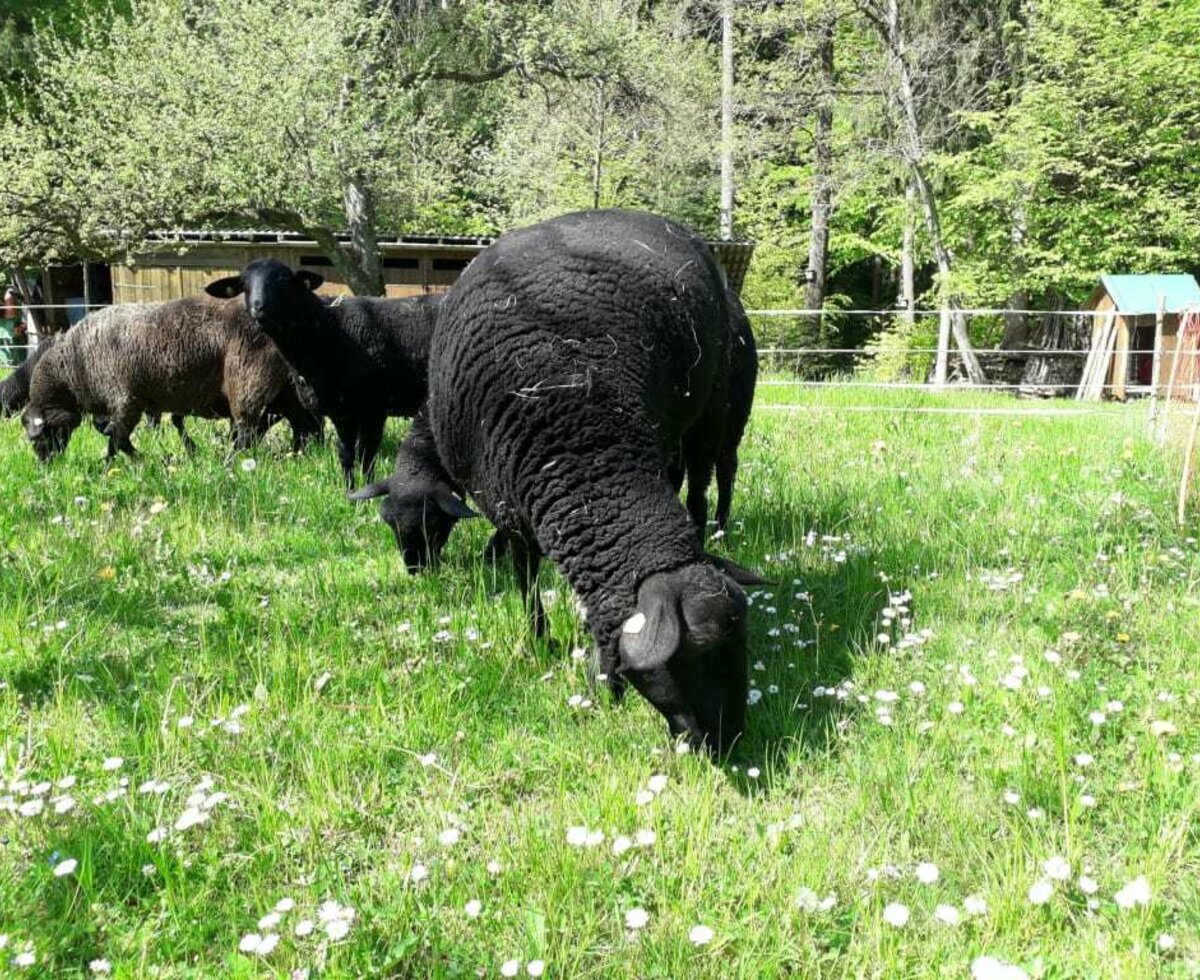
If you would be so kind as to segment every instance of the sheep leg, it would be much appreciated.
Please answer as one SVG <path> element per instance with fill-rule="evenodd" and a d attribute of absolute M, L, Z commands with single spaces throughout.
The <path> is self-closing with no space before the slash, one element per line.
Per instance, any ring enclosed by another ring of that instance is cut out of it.
<path fill-rule="evenodd" d="M 140 410 L 127 407 L 123 407 L 112 414 L 109 419 L 108 430 L 109 441 L 106 458 L 110 460 L 114 459 L 119 452 L 124 452 L 131 457 L 135 457 L 137 453 L 130 440 L 130 434 L 137 424 L 142 414 Z"/>
<path fill-rule="evenodd" d="M 334 422 L 338 438 L 338 456 L 347 490 L 354 490 L 354 468 L 355 450 L 357 439 L 357 429 L 352 423 Z"/>
<path fill-rule="evenodd" d="M 738 458 L 737 447 L 723 452 L 717 462 L 716 469 L 716 475 L 718 491 L 718 499 L 716 515 L 717 529 L 723 532 L 726 527 L 731 507 L 734 485 L 738 464 Z"/>
<path fill-rule="evenodd" d="M 490 564 L 498 564 L 507 552 L 509 548 L 509 542 L 505 532 L 496 529 L 484 547 L 484 559 Z"/>
<path fill-rule="evenodd" d="M 372 418 L 363 422 L 359 429 L 357 453 L 365 482 L 370 483 L 373 478 L 375 461 L 382 439 L 386 417 L 381 415 L 377 418 Z"/>
<path fill-rule="evenodd" d="M 517 535 L 510 535 L 508 539 L 513 561 L 514 568 L 523 600 L 530 615 L 534 636 L 539 639 L 546 635 L 546 616 L 537 585 L 537 576 L 542 554 L 535 546 L 531 546 L 524 538 Z"/>
<path fill-rule="evenodd" d="M 688 488 L 687 497 L 687 508 L 696 527 L 702 543 L 705 537 L 707 521 L 707 487 L 712 478 L 715 462 L 714 453 L 707 444 L 710 434 L 696 427 L 690 433 L 685 452 Z"/>
<path fill-rule="evenodd" d="M 185 449 L 189 453 L 194 453 L 197 447 L 194 441 L 187 432 L 185 427 L 184 416 L 180 414 L 172 414 L 171 419 L 172 423 L 179 435 Z"/>

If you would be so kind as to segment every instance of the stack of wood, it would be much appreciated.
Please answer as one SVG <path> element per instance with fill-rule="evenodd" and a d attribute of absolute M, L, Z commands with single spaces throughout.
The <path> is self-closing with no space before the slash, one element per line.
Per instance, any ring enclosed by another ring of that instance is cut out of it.
<path fill-rule="evenodd" d="M 1078 401 L 1099 401 L 1103 395 L 1111 367 L 1117 334 L 1116 319 L 1116 311 L 1112 310 L 1105 318 L 1092 346 L 1083 371 L 1076 397 Z"/>
<path fill-rule="evenodd" d="M 1019 391 L 1024 396 L 1045 398 L 1062 397 L 1080 381 L 1084 362 L 1081 352 L 1086 343 L 1087 331 L 1084 318 L 1077 314 L 1051 312 L 1045 316 L 1037 345 L 1044 353 L 1030 354 L 1020 381 Z"/>

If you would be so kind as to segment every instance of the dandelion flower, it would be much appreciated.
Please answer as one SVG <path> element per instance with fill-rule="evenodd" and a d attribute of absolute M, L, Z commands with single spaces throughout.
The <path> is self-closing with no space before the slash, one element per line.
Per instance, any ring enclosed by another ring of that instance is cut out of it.
<path fill-rule="evenodd" d="M 624 919 L 626 928 L 632 931 L 640 930 L 646 926 L 650 917 L 648 912 L 644 908 L 637 907 L 626 911 Z"/>
<path fill-rule="evenodd" d="M 666 775 L 660 774 L 656 774 L 651 776 L 648 782 L 648 787 L 651 792 L 657 795 L 664 791 L 668 783 L 668 779 Z"/>
<path fill-rule="evenodd" d="M 1176 943 L 1175 939 L 1171 934 L 1165 933 L 1160 933 L 1156 940 L 1156 945 L 1159 950 L 1163 952 L 1168 951 L 1174 947 Z"/>
<path fill-rule="evenodd" d="M 545 968 L 544 960 L 533 960 L 528 963 L 526 969 L 529 976 L 534 977 L 540 977 L 544 974 Z"/>
<path fill-rule="evenodd" d="M 1088 753 L 1080 753 L 1074 756 L 1074 760 L 1077 766 L 1084 768 L 1090 766 L 1094 761 L 1094 757 Z"/>
<path fill-rule="evenodd" d="M 461 831 L 457 828 L 452 827 L 444 830 L 440 833 L 438 838 L 439 842 L 442 846 L 449 847 L 458 843 L 461 837 Z"/>
<path fill-rule="evenodd" d="M 937 921 L 949 926 L 957 926 L 961 920 L 961 915 L 959 911 L 955 906 L 946 904 L 940 904 L 935 908 L 934 917 Z"/>
<path fill-rule="evenodd" d="M 93 974 L 100 975 L 108 975 L 111 971 L 111 963 L 107 959 L 99 958 L 89 962 L 89 969 Z"/>
<path fill-rule="evenodd" d="M 964 899 L 963 906 L 967 913 L 972 916 L 981 916 L 986 914 L 988 910 L 988 906 L 986 901 L 981 895 L 972 895 Z"/>
<path fill-rule="evenodd" d="M 747 776 L 751 779 L 758 779 L 761 773 L 759 768 L 751 766 L 747 770 Z"/>
<path fill-rule="evenodd" d="M 928 885 L 937 882 L 940 876 L 940 872 L 938 866 L 931 862 L 923 862 L 917 865 L 915 873 L 919 882 Z"/>
<path fill-rule="evenodd" d="M 183 831 L 206 821 L 209 819 L 209 814 L 198 807 L 188 807 L 180 816 L 174 825 L 176 830 Z"/>
<path fill-rule="evenodd" d="M 344 919 L 337 919 L 325 923 L 325 931 L 330 940 L 336 942 L 345 938 L 350 929 L 350 922 Z"/>
<path fill-rule="evenodd" d="M 1098 891 L 1099 887 L 1098 882 L 1089 876 L 1085 875 L 1081 875 L 1077 883 L 1080 891 L 1086 895 L 1093 895 Z"/>
<path fill-rule="evenodd" d="M 648 829 L 640 829 L 635 836 L 635 840 L 638 846 L 646 847 L 654 845 L 656 842 L 657 836 L 655 831 Z"/>
<path fill-rule="evenodd" d="M 612 851 L 615 856 L 619 856 L 633 847 L 633 842 L 628 836 L 620 836 L 613 840 Z"/>
<path fill-rule="evenodd" d="M 1143 906 L 1148 905 L 1151 897 L 1151 891 L 1148 881 L 1145 876 L 1138 876 L 1115 894 L 1114 899 L 1119 907 L 1127 910 L 1137 906 Z"/>
<path fill-rule="evenodd" d="M 1041 879 L 1028 890 L 1028 899 L 1032 904 L 1040 906 L 1046 903 L 1052 897 L 1054 889 L 1053 882 L 1048 879 Z"/>
<path fill-rule="evenodd" d="M 499 861 L 492 860 L 486 865 L 486 869 L 489 874 L 494 876 L 499 874 L 503 868 Z"/>
<path fill-rule="evenodd" d="M 298 922 L 294 928 L 294 934 L 298 937 L 302 938 L 311 934 L 315 927 L 315 923 L 310 919 L 303 919 Z"/>
<path fill-rule="evenodd" d="M 472 899 L 465 904 L 464 909 L 465 913 L 468 917 L 473 919 L 478 917 L 481 913 L 482 909 L 482 904 L 480 900 L 476 899 Z"/>
<path fill-rule="evenodd" d="M 243 936 L 240 941 L 238 947 L 239 951 L 247 954 L 256 953 L 259 949 L 263 941 L 263 937 L 256 933 L 250 933 Z"/>
<path fill-rule="evenodd" d="M 797 907 L 802 911 L 807 912 L 814 912 L 819 908 L 820 901 L 819 897 L 815 891 L 807 887 L 801 887 L 797 893 L 796 902 Z"/>
<path fill-rule="evenodd" d="M 1071 871 L 1069 863 L 1062 856 L 1054 855 L 1042 864 L 1043 870 L 1047 878 L 1058 881 L 1065 881 L 1070 877 Z"/>
<path fill-rule="evenodd" d="M 701 924 L 693 926 L 689 932 L 689 940 L 693 945 L 700 946 L 706 945 L 712 940 L 714 935 L 713 930 L 709 927 Z"/>
<path fill-rule="evenodd" d="M 103 760 L 102 767 L 103 771 L 115 771 L 121 768 L 124 763 L 124 759 L 120 757 L 108 757 Z"/>
<path fill-rule="evenodd" d="M 257 923 L 257 927 L 264 932 L 274 930 L 279 924 L 282 917 L 280 913 L 272 911 L 260 918 Z"/>
<path fill-rule="evenodd" d="M 78 862 L 76 859 L 71 858 L 58 863 L 53 870 L 54 877 L 64 877 L 72 874 L 77 870 Z"/>
<path fill-rule="evenodd" d="M 283 914 L 291 911 L 295 908 L 295 903 L 293 899 L 289 897 L 286 897 L 277 902 L 274 907 L 274 911 Z"/>
<path fill-rule="evenodd" d="M 14 965 L 22 968 L 26 968 L 36 963 L 36 956 L 34 952 L 30 950 L 26 950 L 16 955 L 13 960 Z"/>
<path fill-rule="evenodd" d="M 511 978 L 516 977 L 519 971 L 520 965 L 519 961 L 515 959 L 505 961 L 501 966 L 500 971 L 502 977 Z"/>
<path fill-rule="evenodd" d="M 653 792 L 647 789 L 648 790 L 639 790 L 635 796 L 635 804 L 638 806 L 644 806 L 650 803 L 654 800 L 655 796 Z"/>
<path fill-rule="evenodd" d="M 907 906 L 894 902 L 889 904 L 884 908 L 882 916 L 885 923 L 897 929 L 902 928 L 908 923 L 910 916 L 910 911 Z"/>
<path fill-rule="evenodd" d="M 245 473 L 253 472 L 257 467 L 257 463 L 255 459 L 251 458 L 247 458 L 241 461 L 241 468 Z"/>
<path fill-rule="evenodd" d="M 269 955 L 276 947 L 279 941 L 279 936 L 275 932 L 261 937 L 259 945 L 253 952 L 258 956 L 265 957 Z"/>
<path fill-rule="evenodd" d="M 970 973 L 972 980 L 1028 980 L 1028 975 L 1023 969 L 990 956 L 978 956 L 971 964 Z"/>
<path fill-rule="evenodd" d="M 428 868 L 423 864 L 418 862 L 411 867 L 408 876 L 408 880 L 413 883 L 418 883 L 424 880 L 428 877 Z"/>
<path fill-rule="evenodd" d="M 952 714 L 957 715 L 961 715 L 965 709 L 965 705 L 960 701 L 953 701 L 947 706 L 947 710 Z"/>

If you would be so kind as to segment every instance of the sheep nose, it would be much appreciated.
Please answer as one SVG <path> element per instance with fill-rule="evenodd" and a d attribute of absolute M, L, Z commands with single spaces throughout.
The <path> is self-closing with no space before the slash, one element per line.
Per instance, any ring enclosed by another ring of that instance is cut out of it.
<path fill-rule="evenodd" d="M 249 312 L 255 320 L 261 320 L 263 313 L 263 302 L 255 300 L 251 303 Z"/>

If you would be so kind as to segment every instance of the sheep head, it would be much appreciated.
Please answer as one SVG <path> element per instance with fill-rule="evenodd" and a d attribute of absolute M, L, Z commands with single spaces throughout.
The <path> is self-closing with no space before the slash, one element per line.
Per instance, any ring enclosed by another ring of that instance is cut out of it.
<path fill-rule="evenodd" d="M 30 405 L 22 416 L 25 431 L 39 460 L 45 462 L 65 450 L 71 435 L 82 421 L 82 416 L 74 411 L 44 409 Z"/>
<path fill-rule="evenodd" d="M 459 520 L 479 516 L 446 485 L 430 481 L 397 485 L 381 481 L 349 495 L 351 500 L 363 500 L 384 496 L 380 508 L 381 521 L 391 527 L 408 573 L 415 574 L 432 565 L 436 564 L 453 528 Z"/>
<path fill-rule="evenodd" d="M 621 680 L 628 681 L 665 717 L 672 735 L 686 735 L 692 746 L 723 754 L 743 732 L 747 692 L 746 597 L 740 585 L 761 582 L 754 574 L 727 561 L 714 560 L 648 576 L 639 586 L 636 610 L 624 621 L 618 640 L 616 672 Z"/>
<path fill-rule="evenodd" d="M 312 302 L 310 294 L 322 284 L 324 277 L 306 270 L 292 270 L 287 264 L 275 259 L 262 259 L 251 262 L 240 275 L 219 279 L 207 284 L 205 290 L 209 295 L 226 300 L 243 294 L 246 309 L 259 327 L 273 338 L 302 318 L 306 305 Z"/>

